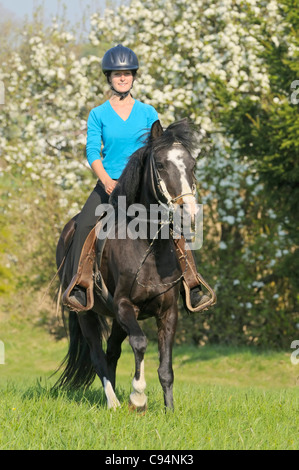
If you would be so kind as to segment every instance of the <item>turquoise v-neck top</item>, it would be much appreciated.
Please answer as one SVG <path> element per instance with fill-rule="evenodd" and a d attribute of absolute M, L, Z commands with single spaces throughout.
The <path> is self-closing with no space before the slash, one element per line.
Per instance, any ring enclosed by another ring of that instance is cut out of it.
<path fill-rule="evenodd" d="M 87 140 L 86 151 L 87 159 L 90 165 L 96 160 L 101 159 L 104 167 L 109 176 L 114 179 L 118 179 L 125 167 L 130 156 L 138 149 L 143 146 L 142 138 L 146 132 L 150 130 L 152 125 L 158 118 L 158 113 L 152 106 L 135 100 L 132 110 L 127 120 L 123 120 L 112 107 L 109 100 L 103 104 L 93 109 L 90 113 L 87 123 Z"/>

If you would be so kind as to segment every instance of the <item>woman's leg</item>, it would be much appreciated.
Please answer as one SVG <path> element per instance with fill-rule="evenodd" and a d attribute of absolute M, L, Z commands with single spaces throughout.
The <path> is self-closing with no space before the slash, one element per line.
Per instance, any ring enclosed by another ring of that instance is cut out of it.
<path fill-rule="evenodd" d="M 80 213 L 76 221 L 76 228 L 69 254 L 69 257 L 71 265 L 71 277 L 68 282 L 72 284 L 72 280 L 76 276 L 83 246 L 88 235 L 94 227 L 99 219 L 99 215 L 95 215 L 97 207 L 108 202 L 109 197 L 101 183 L 98 182 L 96 186 L 90 195 Z M 70 300 L 74 306 L 78 301 L 84 308 L 86 305 L 86 292 L 84 288 L 79 285 L 74 285 L 73 290 L 70 284 L 65 294 L 66 305 Z M 70 293 L 70 289 L 72 289 Z"/>
<path fill-rule="evenodd" d="M 185 246 L 185 239 L 183 238 L 174 240 L 175 242 L 176 250 L 178 258 L 182 271 L 184 274 L 184 279 L 185 283 L 183 285 L 185 289 L 181 291 L 184 300 L 185 308 L 188 310 L 186 305 L 185 296 L 190 295 L 190 301 L 193 308 L 196 308 L 204 304 L 209 301 L 210 297 L 203 293 L 201 284 L 197 275 L 197 270 L 194 253 Z M 188 286 L 188 291 L 186 291 L 186 286 Z"/>
<path fill-rule="evenodd" d="M 76 228 L 71 249 L 70 257 L 72 261 L 72 277 L 76 274 L 82 249 L 87 236 L 93 228 L 99 218 L 99 215 L 96 216 L 95 213 L 97 206 L 101 204 L 107 203 L 109 199 L 109 195 L 105 192 L 104 187 L 98 182 L 96 186 L 90 195 L 82 209 L 76 222 Z"/>

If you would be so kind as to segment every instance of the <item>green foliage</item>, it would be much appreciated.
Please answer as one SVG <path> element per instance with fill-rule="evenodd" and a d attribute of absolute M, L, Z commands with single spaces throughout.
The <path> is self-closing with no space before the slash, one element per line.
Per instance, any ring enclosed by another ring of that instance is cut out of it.
<path fill-rule="evenodd" d="M 0 150 L 4 227 L 1 236 L 1 271 L 5 278 L 0 284 L 6 298 L 17 289 L 22 293 L 45 288 L 55 272 L 55 245 L 65 222 L 78 212 L 93 187 L 93 175 L 85 165 L 86 120 L 90 109 L 106 100 L 106 82 L 100 71 L 100 61 L 105 49 L 120 42 L 134 49 L 140 60 L 140 75 L 134 86 L 134 97 L 156 106 L 163 126 L 186 115 L 199 126 L 201 137 L 197 171 L 199 199 L 204 205 L 204 245 L 197 254 L 199 270 L 218 293 L 218 305 L 203 314 L 189 317 L 181 309 L 177 342 L 244 344 L 287 346 L 298 334 L 298 289 L 299 251 L 297 218 L 299 194 L 298 146 L 299 136 L 297 90 L 291 85 L 299 79 L 298 42 L 298 11 L 293 0 L 262 2 L 256 0 L 216 2 L 205 0 L 180 2 L 131 0 L 130 6 L 122 6 L 92 15 L 89 41 L 78 44 L 64 23 L 55 22 L 48 28 L 28 24 L 18 39 L 18 47 L 7 55 L 0 71 L 0 79 L 6 84 L 6 104 L 0 108 Z M 150 324 L 144 328 L 153 337 L 157 329 Z"/>
<path fill-rule="evenodd" d="M 292 96 L 291 85 L 299 75 L 298 56 L 298 27 L 299 15 L 292 2 L 286 1 L 280 4 L 280 19 L 276 34 L 269 30 L 266 18 L 258 18 L 250 11 L 249 18 L 249 27 L 259 22 L 261 29 L 261 35 L 256 35 L 256 39 L 265 47 L 257 54 L 266 66 L 269 79 L 269 88 L 263 88 L 258 91 L 255 99 L 237 91 L 228 91 L 226 83 L 217 78 L 215 82 L 214 91 L 218 101 L 219 120 L 223 132 L 238 150 L 235 156 L 239 161 L 242 154 L 256 171 L 256 184 L 265 186 L 253 205 L 247 200 L 247 210 L 250 214 L 251 223 L 250 234 L 252 253 L 256 255 L 254 268 L 257 275 L 257 284 L 261 283 L 261 288 L 253 289 L 254 297 L 243 288 L 243 298 L 247 297 L 254 306 L 249 315 L 243 315 L 240 325 L 253 340 L 263 344 L 273 344 L 287 338 L 296 336 L 298 324 L 298 274 L 299 262 L 298 239 L 299 163 L 299 132 L 298 103 Z M 268 267 L 265 259 L 272 261 Z M 242 281 L 243 286 L 247 281 L 245 276 Z M 233 107 L 227 106 L 231 102 L 235 103 Z M 226 266 L 230 266 L 228 258 Z M 245 269 L 249 269 L 246 262 Z M 239 285 L 237 291 L 241 290 Z"/>
<path fill-rule="evenodd" d="M 18 260 L 15 255 L 15 249 L 16 249 L 14 237 L 14 232 L 13 227 L 6 219 L 3 214 L 0 214 L 0 283 L 0 292 L 2 298 L 7 298 L 8 295 L 14 293 L 17 285 L 17 269 L 16 267 Z"/>

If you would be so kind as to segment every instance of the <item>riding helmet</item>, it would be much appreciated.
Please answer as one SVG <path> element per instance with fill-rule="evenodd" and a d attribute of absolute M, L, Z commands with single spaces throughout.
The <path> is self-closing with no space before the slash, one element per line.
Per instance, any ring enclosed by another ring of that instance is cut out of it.
<path fill-rule="evenodd" d="M 138 60 L 136 54 L 130 49 L 120 44 L 108 50 L 104 55 L 102 62 L 102 71 L 106 74 L 112 71 L 121 70 L 130 70 L 135 72 L 138 70 L 139 66 Z"/>

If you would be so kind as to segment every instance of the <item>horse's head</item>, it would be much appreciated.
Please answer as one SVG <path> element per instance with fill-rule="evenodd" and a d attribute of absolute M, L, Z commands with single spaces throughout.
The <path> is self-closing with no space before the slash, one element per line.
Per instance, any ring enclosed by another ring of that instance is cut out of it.
<path fill-rule="evenodd" d="M 132 204 L 141 202 L 148 208 L 150 204 L 158 203 L 169 211 L 173 211 L 183 205 L 185 211 L 189 213 L 191 219 L 195 219 L 198 208 L 195 196 L 195 183 L 194 172 L 196 161 L 193 155 L 196 145 L 196 132 L 185 118 L 172 124 L 164 131 L 159 120 L 153 124 L 145 145 L 132 155 L 110 199 L 113 204 L 117 205 L 118 196 L 126 196 L 127 207 Z"/>
<path fill-rule="evenodd" d="M 150 171 L 154 196 L 159 203 L 170 210 L 174 211 L 179 207 L 183 207 L 185 212 L 189 215 L 191 223 L 193 226 L 198 209 L 198 207 L 195 195 L 196 189 L 194 173 L 196 161 L 193 155 L 196 143 L 194 131 L 186 119 L 175 123 L 171 125 L 164 131 L 159 121 L 155 122 L 152 127 L 150 140 L 151 150 L 149 158 Z"/>

